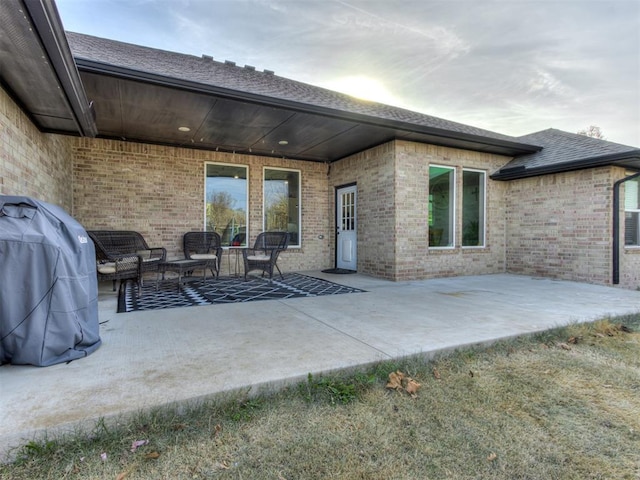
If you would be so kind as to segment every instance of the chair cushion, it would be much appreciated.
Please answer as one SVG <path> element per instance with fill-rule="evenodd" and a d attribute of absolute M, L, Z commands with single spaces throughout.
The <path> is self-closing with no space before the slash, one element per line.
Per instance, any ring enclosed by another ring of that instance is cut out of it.
<path fill-rule="evenodd" d="M 254 261 L 270 261 L 270 258 L 272 258 L 268 255 L 248 255 L 247 258 L 247 260 Z"/>
<path fill-rule="evenodd" d="M 190 258 L 194 260 L 214 260 L 218 257 L 214 254 L 192 254 L 191 253 Z"/>
<path fill-rule="evenodd" d="M 151 256 L 151 251 L 149 250 L 140 250 L 136 252 L 136 254 L 142 257 L 143 261 L 149 260 Z"/>
<path fill-rule="evenodd" d="M 98 264 L 97 267 L 98 272 L 105 275 L 110 274 L 116 273 L 116 264 L 114 263 L 109 262 L 109 263 Z"/>

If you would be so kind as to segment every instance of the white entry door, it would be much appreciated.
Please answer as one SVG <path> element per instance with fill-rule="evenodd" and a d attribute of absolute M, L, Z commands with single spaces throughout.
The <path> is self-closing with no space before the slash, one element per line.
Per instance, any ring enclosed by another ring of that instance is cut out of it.
<path fill-rule="evenodd" d="M 337 212 L 336 216 L 337 222 L 336 230 L 337 234 L 336 243 L 336 267 L 349 270 L 357 270 L 357 188 L 354 184 L 353 186 L 345 187 L 338 189 L 337 194 Z"/>

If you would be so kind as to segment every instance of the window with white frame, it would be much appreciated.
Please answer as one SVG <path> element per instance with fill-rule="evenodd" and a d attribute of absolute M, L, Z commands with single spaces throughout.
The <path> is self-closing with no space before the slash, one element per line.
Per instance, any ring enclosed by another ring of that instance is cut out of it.
<path fill-rule="evenodd" d="M 625 246 L 640 246 L 640 180 L 636 178 L 624 182 L 624 198 L 625 220 Z"/>
<path fill-rule="evenodd" d="M 462 247 L 480 247 L 485 245 L 485 196 L 486 174 L 482 171 L 467 169 L 463 169 L 462 192 Z"/>
<path fill-rule="evenodd" d="M 286 231 L 289 235 L 289 247 L 301 246 L 301 176 L 300 171 L 295 170 L 265 167 L 263 188 L 264 202 L 264 231 Z"/>
<path fill-rule="evenodd" d="M 245 246 L 248 233 L 248 167 L 243 165 L 235 165 L 215 163 L 206 163 L 205 186 L 205 230 L 210 231 L 216 231 L 221 237 L 223 246 Z"/>
<path fill-rule="evenodd" d="M 455 169 L 452 167 L 438 166 L 433 165 L 429 167 L 429 206 L 428 217 L 429 229 L 429 247 L 453 247 L 455 236 Z"/>

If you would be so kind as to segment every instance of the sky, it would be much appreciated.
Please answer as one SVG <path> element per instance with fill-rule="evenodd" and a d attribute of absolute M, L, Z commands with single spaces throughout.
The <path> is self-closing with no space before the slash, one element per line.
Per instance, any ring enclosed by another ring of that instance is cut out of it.
<path fill-rule="evenodd" d="M 274 71 L 276 75 L 508 135 L 519 136 L 553 127 L 573 133 L 598 125 L 607 140 L 640 148 L 640 0 L 444 0 L 55 0 L 66 30 L 197 56 L 208 55 L 218 60 Z"/>

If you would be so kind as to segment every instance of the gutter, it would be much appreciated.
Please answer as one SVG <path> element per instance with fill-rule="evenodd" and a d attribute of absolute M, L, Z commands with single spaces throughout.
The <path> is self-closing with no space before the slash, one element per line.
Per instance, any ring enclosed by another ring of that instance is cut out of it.
<path fill-rule="evenodd" d="M 69 47 L 58 11 L 53 0 L 21 0 L 34 28 L 34 32 L 37 36 L 66 98 L 78 130 L 82 136 L 94 137 L 98 134 L 95 122 L 95 114 L 92 103 L 88 101 L 81 79 Z"/>
<path fill-rule="evenodd" d="M 640 172 L 634 174 L 616 181 L 613 186 L 613 232 L 612 271 L 612 284 L 617 285 L 619 284 L 620 268 L 620 238 L 619 240 L 620 222 L 619 218 L 620 210 L 620 185 L 629 180 L 640 177 Z"/>
<path fill-rule="evenodd" d="M 277 108 L 282 108 L 302 113 L 309 113 L 337 119 L 351 121 L 371 126 L 396 129 L 406 133 L 411 133 L 436 136 L 449 139 L 458 140 L 510 150 L 514 156 L 538 152 L 542 147 L 534 145 L 448 130 L 418 125 L 412 123 L 378 117 L 289 100 L 200 83 L 154 73 L 135 70 L 128 68 L 78 57 L 75 57 L 75 63 L 81 72 L 110 76 L 116 78 L 131 80 L 198 93 L 213 95 L 228 99 Z"/>

